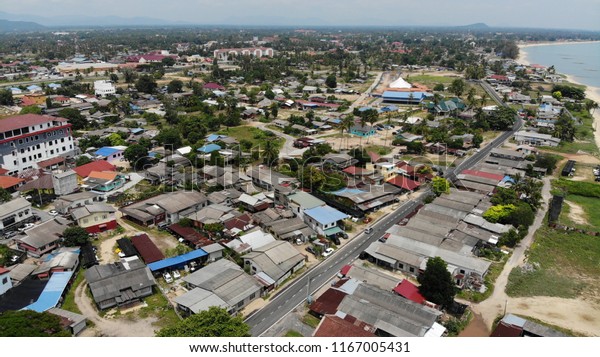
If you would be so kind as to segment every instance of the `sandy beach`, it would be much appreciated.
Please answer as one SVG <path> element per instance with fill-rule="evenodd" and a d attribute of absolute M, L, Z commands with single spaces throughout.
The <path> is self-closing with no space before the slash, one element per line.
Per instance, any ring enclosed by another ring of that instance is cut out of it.
<path fill-rule="evenodd" d="M 524 65 L 530 65 L 532 64 L 527 56 L 526 48 L 538 46 L 546 46 L 565 45 L 589 43 L 594 43 L 598 41 L 565 41 L 563 42 L 542 42 L 518 44 L 519 50 L 519 55 L 518 62 Z M 586 98 L 590 99 L 600 104 L 600 88 L 596 87 L 592 87 L 577 81 L 571 75 L 564 73 L 560 73 L 565 75 L 568 82 L 586 86 Z M 594 123 L 593 125 L 594 131 L 594 136 L 597 147 L 600 148 L 600 110 L 593 110 Z"/>

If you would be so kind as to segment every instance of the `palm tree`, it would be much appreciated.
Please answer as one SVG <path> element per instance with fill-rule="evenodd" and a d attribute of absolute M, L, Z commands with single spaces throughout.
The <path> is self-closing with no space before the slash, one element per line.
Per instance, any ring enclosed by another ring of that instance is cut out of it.
<path fill-rule="evenodd" d="M 469 91 L 468 90 L 467 98 L 467 102 L 468 102 L 470 107 L 472 107 L 474 104 L 475 100 L 475 96 L 476 92 L 475 88 L 471 87 Z"/>
<path fill-rule="evenodd" d="M 350 130 L 355 123 L 354 122 L 354 116 L 351 114 L 345 116 L 340 124 L 340 125 L 348 134 L 350 131 Z M 342 136 L 340 143 L 340 149 L 343 139 L 343 138 Z M 347 148 L 348 144 L 346 141 L 346 146 Z"/>
<path fill-rule="evenodd" d="M 275 163 L 276 163 L 279 156 L 279 151 L 272 140 L 267 140 L 269 141 L 265 141 L 265 146 L 262 155 L 263 159 L 263 163 L 269 166 L 271 166 Z"/>

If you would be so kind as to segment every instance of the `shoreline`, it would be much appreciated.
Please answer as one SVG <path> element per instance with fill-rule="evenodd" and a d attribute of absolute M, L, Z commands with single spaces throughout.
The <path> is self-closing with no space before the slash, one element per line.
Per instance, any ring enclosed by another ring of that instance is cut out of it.
<path fill-rule="evenodd" d="M 532 64 L 527 55 L 527 52 L 522 50 L 530 47 L 547 46 L 564 45 L 581 44 L 598 43 L 599 41 L 564 41 L 560 42 L 542 42 L 518 44 L 519 50 L 519 56 L 517 60 L 520 64 L 528 66 Z M 566 73 L 560 72 L 560 74 L 566 76 L 566 82 L 575 84 L 585 86 L 585 94 L 587 99 L 590 99 L 600 104 L 600 88 L 591 86 L 580 82 L 571 75 Z M 593 120 L 592 129 L 594 133 L 594 140 L 597 147 L 600 151 L 600 109 L 593 110 Z"/>

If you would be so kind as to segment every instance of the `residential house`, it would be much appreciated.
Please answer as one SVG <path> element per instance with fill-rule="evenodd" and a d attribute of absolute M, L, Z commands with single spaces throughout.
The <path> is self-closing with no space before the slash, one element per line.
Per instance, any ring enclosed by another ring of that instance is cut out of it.
<path fill-rule="evenodd" d="M 342 170 L 358 163 L 358 161 L 348 154 L 342 153 L 337 154 L 333 153 L 329 153 L 322 157 L 322 162 L 323 166 L 327 165 L 331 165 L 337 169 Z"/>
<path fill-rule="evenodd" d="M 117 223 L 115 213 L 116 212 L 115 208 L 104 203 L 93 203 L 93 204 L 81 206 L 76 208 L 71 211 L 71 215 L 74 221 L 76 221 L 79 226 L 85 229 L 89 233 L 98 233 L 114 229 L 117 227 Z"/>
<path fill-rule="evenodd" d="M 376 129 L 372 126 L 366 125 L 362 126 L 364 125 L 357 124 L 359 125 L 355 125 L 350 128 L 350 134 L 356 135 L 362 137 L 368 137 L 372 136 L 376 134 Z"/>
<path fill-rule="evenodd" d="M 275 241 L 244 255 L 242 258 L 244 261 L 244 267 L 249 267 L 251 273 L 255 275 L 257 278 L 261 279 L 266 288 L 270 288 L 278 286 L 295 272 L 302 268 L 305 264 L 305 257 L 296 250 L 289 242 L 283 241 Z"/>
<path fill-rule="evenodd" d="M 380 162 L 376 163 L 367 163 L 366 168 L 367 170 L 371 170 L 375 172 L 375 175 L 379 175 L 383 176 L 383 180 L 387 182 L 393 178 L 398 175 L 398 171 L 393 163 L 389 162 Z"/>
<path fill-rule="evenodd" d="M 362 338 L 369 337 L 376 337 L 375 332 L 376 328 L 365 323 L 358 321 L 353 317 L 349 315 L 344 316 L 343 318 L 332 314 L 330 315 L 324 315 L 313 333 L 313 337 L 358 337 Z"/>
<path fill-rule="evenodd" d="M 231 313 L 235 313 L 241 310 L 251 302 L 261 296 L 262 287 L 257 280 L 248 275 L 236 264 L 226 259 L 222 259 L 206 266 L 183 278 L 189 291 L 174 300 L 177 305 L 178 310 L 187 315 L 195 314 L 207 310 L 212 306 L 222 307 Z"/>
<path fill-rule="evenodd" d="M 79 263 L 80 247 L 62 247 L 51 253 L 44 255 L 41 259 L 42 263 L 31 273 L 39 279 L 48 279 L 54 272 L 75 271 L 79 268 Z"/>
<path fill-rule="evenodd" d="M 252 182 L 256 185 L 269 191 L 273 190 L 275 185 L 293 186 L 298 184 L 298 180 L 295 178 L 287 176 L 272 170 L 270 168 L 261 165 L 261 166 L 253 168 L 246 173 L 252 178 Z"/>
<path fill-rule="evenodd" d="M 270 234 L 263 231 L 258 229 L 244 235 L 238 237 L 226 244 L 227 247 L 235 251 L 240 254 L 242 254 L 256 250 L 263 247 L 268 244 L 275 242 L 275 238 Z"/>
<path fill-rule="evenodd" d="M 94 155 L 98 158 L 106 161 L 112 163 L 118 161 L 124 161 L 124 151 L 128 148 L 125 146 L 115 146 L 113 147 L 104 147 L 99 149 L 94 152 Z"/>
<path fill-rule="evenodd" d="M 0 175 L 0 187 L 9 192 L 14 192 L 16 191 L 24 184 L 25 180 L 19 177 L 7 176 L 2 175 L 1 177 Z"/>
<path fill-rule="evenodd" d="M 255 195 L 251 196 L 244 193 L 238 199 L 241 206 L 245 209 L 251 212 L 255 212 L 262 211 L 270 207 L 273 203 L 272 199 L 267 198 L 264 193 L 259 193 Z"/>
<path fill-rule="evenodd" d="M 126 177 L 120 173 L 113 171 L 106 171 L 102 172 L 98 171 L 92 171 L 84 181 L 83 180 L 82 188 L 94 191 L 103 192 L 109 192 L 116 189 L 120 188 L 124 185 L 126 181 Z"/>
<path fill-rule="evenodd" d="M 345 188 L 330 193 L 345 201 L 347 206 L 364 213 L 372 212 L 397 201 L 397 197 L 401 192 L 401 190 L 387 183 L 381 184 L 383 185 L 375 184 L 362 186 L 361 189 L 357 188 Z"/>
<path fill-rule="evenodd" d="M 547 134 L 541 134 L 536 132 L 526 131 L 519 131 L 514 134 L 514 138 L 518 145 L 544 146 L 557 147 L 560 143 L 560 139 Z"/>
<path fill-rule="evenodd" d="M 81 182 L 88 177 L 91 172 L 97 172 L 116 171 L 116 167 L 108 162 L 104 160 L 97 160 L 81 166 L 76 167 L 73 169 L 77 174 L 80 181 Z"/>
<path fill-rule="evenodd" d="M 144 226 L 154 225 L 164 221 L 169 224 L 176 223 L 183 217 L 208 205 L 208 200 L 205 194 L 195 191 L 189 192 L 180 192 L 166 193 L 120 208 L 124 217 Z"/>
<path fill-rule="evenodd" d="M 102 198 L 100 195 L 87 191 L 80 192 L 62 196 L 54 201 L 54 207 L 59 213 L 63 214 L 67 214 L 71 210 L 77 207 L 88 205 L 101 200 Z"/>
<path fill-rule="evenodd" d="M 524 318 L 511 314 L 506 314 L 500 321 L 498 325 L 489 337 L 567 337 L 567 335 L 552 328 Z"/>
<path fill-rule="evenodd" d="M 100 310 L 104 310 L 114 307 L 133 304 L 148 296 L 152 295 L 153 289 L 156 283 L 149 269 L 136 257 L 123 258 L 118 262 L 105 265 L 99 265 L 88 268 L 85 273 L 85 278 L 91 291 L 94 300 Z"/>
<path fill-rule="evenodd" d="M 320 206 L 305 210 L 305 214 L 304 218 L 306 223 L 316 232 L 321 235 L 328 236 L 343 232 L 339 226 L 340 221 L 349 217 L 348 215 L 337 210 L 329 206 L 325 205 L 326 206 Z"/>
<path fill-rule="evenodd" d="M 20 196 L 7 202 L 0 204 L 0 233 L 20 227 L 24 223 L 30 221 L 32 218 L 32 207 L 30 202 Z"/>
<path fill-rule="evenodd" d="M 54 315 L 58 316 L 61 320 L 61 325 L 66 328 L 68 328 L 73 336 L 79 335 L 86 327 L 86 322 L 87 320 L 85 316 L 69 311 L 54 307 L 48 310 L 47 312 Z"/>
<path fill-rule="evenodd" d="M 413 105 L 418 105 L 425 99 L 431 95 L 425 92 L 409 92 L 389 91 L 385 91 L 382 95 L 383 101 L 387 103 L 391 102 L 393 103 Z"/>
<path fill-rule="evenodd" d="M 60 240 L 65 229 L 68 228 L 69 221 L 58 217 L 35 226 L 25 231 L 25 237 L 20 237 L 16 240 L 18 249 L 28 252 L 26 253 L 31 256 L 39 258 L 44 254 L 53 250 L 58 247 Z"/>
<path fill-rule="evenodd" d="M 302 191 L 298 191 L 294 193 L 287 196 L 287 206 L 298 216 L 304 220 L 304 210 L 310 209 L 321 206 L 326 206 L 325 202 L 306 192 Z"/>
<path fill-rule="evenodd" d="M 311 238 L 315 238 L 317 234 L 301 217 L 288 218 L 279 217 L 268 222 L 263 222 L 265 229 L 272 233 L 278 240 L 285 240 L 296 244 L 298 241 L 305 242 Z"/>
<path fill-rule="evenodd" d="M 490 157 L 495 157 L 518 161 L 523 161 L 526 155 L 524 152 L 522 152 L 514 150 L 499 148 L 493 148 L 490 152 Z"/>

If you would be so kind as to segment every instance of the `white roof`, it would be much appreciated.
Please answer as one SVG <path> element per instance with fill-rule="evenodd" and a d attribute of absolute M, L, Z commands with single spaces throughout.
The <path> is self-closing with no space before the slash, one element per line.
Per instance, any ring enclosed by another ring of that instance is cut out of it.
<path fill-rule="evenodd" d="M 407 89 L 412 87 L 412 85 L 404 80 L 404 79 L 400 77 L 396 81 L 392 82 L 389 86 L 389 88 L 398 88 Z"/>
<path fill-rule="evenodd" d="M 251 246 L 252 250 L 258 249 L 270 243 L 275 241 L 275 238 L 270 234 L 266 233 L 261 230 L 257 230 L 257 231 L 246 234 L 238 238 L 242 242 L 247 244 Z"/>
<path fill-rule="evenodd" d="M 183 147 L 176 150 L 178 154 L 183 155 L 189 154 L 192 150 L 191 146 L 185 146 L 187 147 Z"/>

